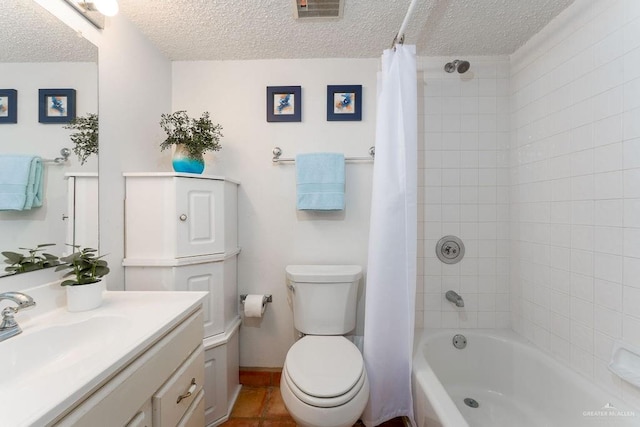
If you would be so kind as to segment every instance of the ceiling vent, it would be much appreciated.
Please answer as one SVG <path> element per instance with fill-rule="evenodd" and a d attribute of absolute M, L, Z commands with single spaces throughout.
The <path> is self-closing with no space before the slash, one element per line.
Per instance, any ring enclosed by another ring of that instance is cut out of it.
<path fill-rule="evenodd" d="M 334 18 L 341 18 L 343 15 L 344 0 L 294 0 L 295 6 L 295 18 L 300 19 Z"/>

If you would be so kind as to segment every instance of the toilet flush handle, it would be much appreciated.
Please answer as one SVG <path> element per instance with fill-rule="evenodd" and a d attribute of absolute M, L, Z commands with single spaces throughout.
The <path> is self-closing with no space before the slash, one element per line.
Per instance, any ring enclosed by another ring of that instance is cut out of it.
<path fill-rule="evenodd" d="M 293 292 L 295 292 L 295 287 L 290 283 L 287 284 L 288 289 L 289 289 Z"/>

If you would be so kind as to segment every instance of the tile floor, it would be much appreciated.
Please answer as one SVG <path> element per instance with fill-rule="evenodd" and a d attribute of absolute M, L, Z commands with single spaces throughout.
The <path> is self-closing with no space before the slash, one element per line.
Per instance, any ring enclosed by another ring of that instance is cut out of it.
<path fill-rule="evenodd" d="M 240 369 L 240 383 L 243 385 L 229 418 L 222 426 L 227 427 L 295 427 L 296 423 L 287 412 L 281 397 L 279 388 L 281 371 L 276 369 L 256 369 L 248 370 Z"/>
<path fill-rule="evenodd" d="M 225 427 L 295 427 L 296 423 L 290 416 L 285 407 L 280 394 L 280 377 L 281 371 L 276 369 L 254 369 L 248 370 L 240 369 L 240 382 L 243 386 L 230 415 L 229 420 L 221 425 Z M 404 427 L 403 419 L 397 418 L 381 424 L 385 427 Z M 364 427 L 359 421 L 355 426 Z"/>

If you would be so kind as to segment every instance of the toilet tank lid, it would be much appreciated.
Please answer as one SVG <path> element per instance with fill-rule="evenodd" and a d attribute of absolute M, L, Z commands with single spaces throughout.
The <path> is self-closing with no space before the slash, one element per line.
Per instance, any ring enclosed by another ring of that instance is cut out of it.
<path fill-rule="evenodd" d="M 355 265 L 289 265 L 285 268 L 287 279 L 294 282 L 320 283 L 343 282 L 350 282 L 358 280 L 362 275 L 362 270 L 361 266 Z"/>

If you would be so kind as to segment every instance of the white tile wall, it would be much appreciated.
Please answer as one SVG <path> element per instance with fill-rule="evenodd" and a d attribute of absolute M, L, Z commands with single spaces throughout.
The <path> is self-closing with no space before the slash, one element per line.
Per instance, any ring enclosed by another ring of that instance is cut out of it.
<path fill-rule="evenodd" d="M 509 312 L 510 308 L 508 278 L 509 227 L 509 60 L 504 57 L 478 57 L 462 58 L 471 62 L 471 69 L 465 74 L 448 74 L 443 70 L 444 64 L 456 58 L 421 58 L 419 74 L 424 84 L 421 108 L 422 130 L 420 137 L 419 220 L 420 244 L 416 324 L 421 327 L 433 328 L 444 327 L 481 328 L 510 327 Z M 466 254 L 461 263 L 453 265 L 442 264 L 435 255 L 435 244 L 443 235 L 454 234 L 464 240 Z M 443 298 L 447 290 L 455 290 L 465 299 L 465 308 L 458 308 Z"/>
<path fill-rule="evenodd" d="M 511 196 L 510 292 L 513 329 L 593 381 L 633 404 L 640 405 L 640 392 L 610 373 L 607 367 L 614 341 L 621 340 L 640 346 L 640 3 L 636 0 L 578 0 L 511 57 Z"/>

